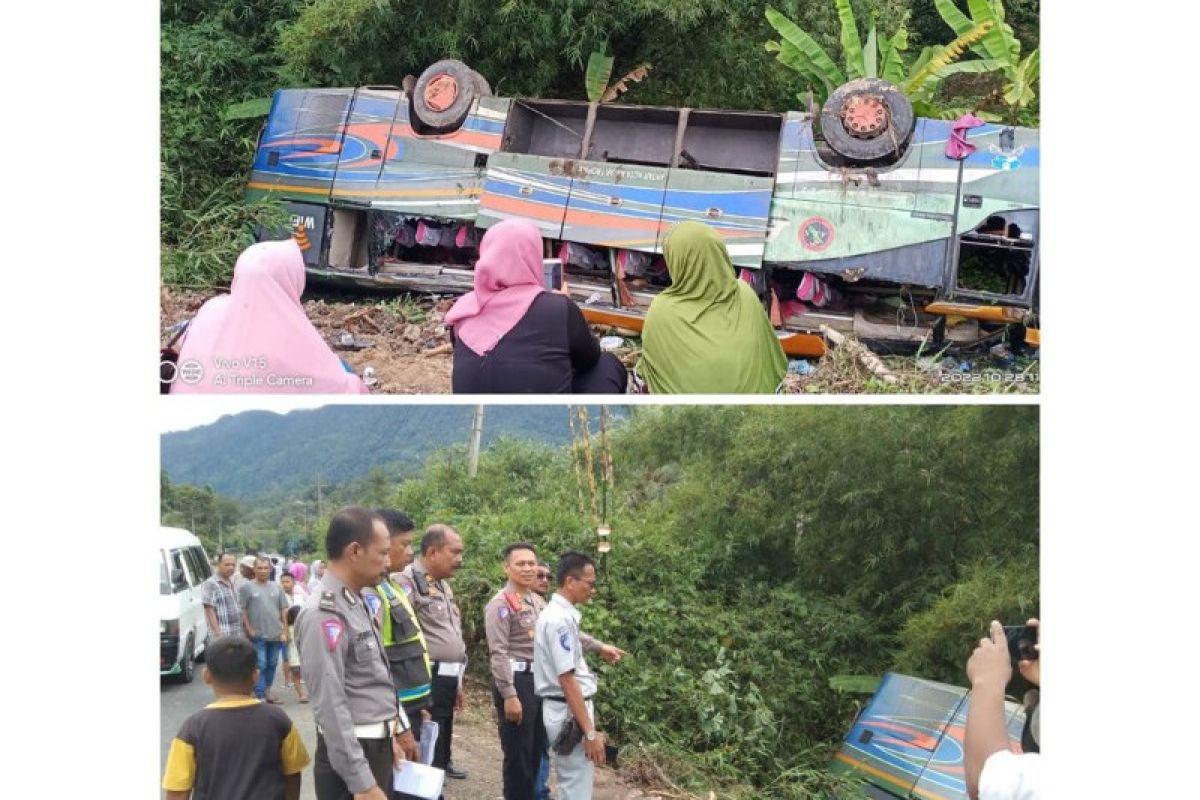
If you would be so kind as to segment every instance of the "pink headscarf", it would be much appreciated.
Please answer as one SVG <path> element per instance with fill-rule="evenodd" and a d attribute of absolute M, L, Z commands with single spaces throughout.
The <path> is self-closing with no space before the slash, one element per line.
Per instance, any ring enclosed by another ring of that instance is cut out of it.
<path fill-rule="evenodd" d="M 207 301 L 188 326 L 179 354 L 180 375 L 171 386 L 171 394 L 204 393 L 367 393 L 367 388 L 357 376 L 348 372 L 306 316 L 300 301 L 305 284 L 304 259 L 295 240 L 258 243 L 246 249 L 237 260 L 230 294 Z M 184 380 L 189 360 L 198 362 L 203 372 L 200 381 L 190 384 Z"/>
<path fill-rule="evenodd" d="M 289 572 L 297 582 L 297 584 L 303 586 L 308 572 L 307 566 L 302 561 L 296 561 L 291 564 L 289 568 Z"/>
<path fill-rule="evenodd" d="M 484 355 L 494 348 L 503 336 L 521 320 L 536 297 L 543 291 L 542 242 L 539 230 L 535 224 L 527 220 L 509 219 L 500 222 L 486 232 L 480 244 L 480 257 L 474 268 L 474 290 L 458 300 L 445 317 L 445 322 L 454 327 L 454 335 L 478 355 Z"/>

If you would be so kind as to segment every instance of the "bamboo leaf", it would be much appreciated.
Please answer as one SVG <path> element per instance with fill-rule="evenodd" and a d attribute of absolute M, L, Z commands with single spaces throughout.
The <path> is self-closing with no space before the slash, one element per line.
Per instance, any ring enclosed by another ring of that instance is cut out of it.
<path fill-rule="evenodd" d="M 871 21 L 863 51 L 863 71 L 865 77 L 875 78 L 879 77 L 878 70 L 877 55 L 878 51 L 877 32 L 874 21 Z"/>
<path fill-rule="evenodd" d="M 840 39 L 848 78 L 853 79 L 865 76 L 864 55 L 863 50 L 850 0 L 835 0 L 841 26 Z"/>
<path fill-rule="evenodd" d="M 614 57 L 605 55 L 602 51 L 593 51 L 589 56 L 586 71 L 585 83 L 588 100 L 597 103 L 604 94 L 610 80 L 614 62 Z"/>
<path fill-rule="evenodd" d="M 828 89 L 847 82 L 844 74 L 815 40 L 785 16 L 769 5 L 766 11 L 767 20 L 780 35 L 784 41 L 796 47 L 818 69 L 822 76 L 822 82 Z"/>

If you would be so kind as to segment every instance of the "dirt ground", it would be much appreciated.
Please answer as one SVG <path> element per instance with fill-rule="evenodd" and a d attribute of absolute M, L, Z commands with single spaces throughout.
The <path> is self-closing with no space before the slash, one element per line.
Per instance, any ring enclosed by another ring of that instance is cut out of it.
<path fill-rule="evenodd" d="M 444 789 L 445 800 L 502 800 L 501 752 L 497 733 L 495 712 L 490 695 L 483 686 L 468 681 L 468 701 L 466 710 L 455 718 L 452 752 L 453 763 L 469 772 L 466 780 L 447 780 Z M 661 797 L 630 785 L 614 770 L 605 767 L 597 769 L 593 799 L 598 800 L 645 800 Z M 558 797 L 553 765 L 551 769 L 550 787 L 552 795 Z"/>
<path fill-rule="evenodd" d="M 373 394 L 450 394 L 452 362 L 450 336 L 442 320 L 455 299 L 413 295 L 388 298 L 332 292 L 307 294 L 303 306 L 308 317 L 338 354 L 360 375 L 366 375 Z M 780 394 L 887 393 L 924 394 L 1036 394 L 1040 387 L 1040 362 L 1035 354 L 999 361 L 985 351 L 973 355 L 943 358 L 900 356 L 883 356 L 879 359 L 891 375 L 885 379 L 871 370 L 855 354 L 862 349 L 855 346 L 834 348 L 820 361 L 793 360 L 780 390 Z M 160 331 L 165 345 L 167 332 L 179 321 L 188 319 L 214 294 L 163 287 L 160 293 Z M 626 337 L 626 346 L 614 351 L 628 369 L 635 365 L 640 354 L 640 339 Z M 621 332 L 592 326 L 598 336 Z M 347 338 L 359 349 L 346 349 L 341 342 Z"/>
<path fill-rule="evenodd" d="M 424 298 L 413 300 L 381 300 L 366 297 L 356 302 L 317 296 L 305 299 L 304 308 L 309 319 L 342 358 L 361 376 L 371 367 L 376 381 L 371 387 L 372 393 L 395 394 L 448 394 L 451 390 L 451 369 L 450 338 L 442 320 L 453 301 Z M 164 287 L 160 293 L 160 325 L 163 336 L 176 323 L 192 317 L 203 303 L 215 294 Z M 359 349 L 344 349 L 339 342 L 348 333 L 357 345 L 370 345 Z"/>

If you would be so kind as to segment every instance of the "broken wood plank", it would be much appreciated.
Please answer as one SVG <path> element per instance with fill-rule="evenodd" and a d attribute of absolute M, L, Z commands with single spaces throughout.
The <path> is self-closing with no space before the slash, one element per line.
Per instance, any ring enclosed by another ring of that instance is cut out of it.
<path fill-rule="evenodd" d="M 827 339 L 836 346 L 846 348 L 870 371 L 886 383 L 894 385 L 898 383 L 898 379 L 877 356 L 856 340 L 848 339 L 842 334 L 825 325 L 821 325 L 820 329 Z"/>

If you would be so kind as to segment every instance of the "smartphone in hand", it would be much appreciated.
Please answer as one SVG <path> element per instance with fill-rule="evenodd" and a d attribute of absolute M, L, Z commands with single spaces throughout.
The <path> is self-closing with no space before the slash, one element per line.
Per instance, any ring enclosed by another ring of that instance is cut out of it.
<path fill-rule="evenodd" d="M 1038 641 L 1038 626 L 1004 626 L 1004 630 L 1010 655 L 1015 662 L 1023 660 L 1030 661 L 1037 660 L 1039 655 L 1038 651 L 1035 647 Z"/>

